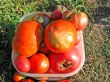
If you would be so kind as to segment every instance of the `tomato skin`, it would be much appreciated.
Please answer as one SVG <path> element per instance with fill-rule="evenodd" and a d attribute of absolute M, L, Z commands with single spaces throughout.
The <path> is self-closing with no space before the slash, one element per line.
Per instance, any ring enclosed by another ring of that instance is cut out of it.
<path fill-rule="evenodd" d="M 77 31 L 77 37 L 76 41 L 75 46 L 79 44 L 81 40 L 81 31 Z"/>
<path fill-rule="evenodd" d="M 85 13 L 81 12 L 80 13 L 74 14 L 71 15 L 71 19 L 69 21 L 75 26 L 76 30 L 82 30 L 86 28 L 88 24 L 88 17 Z"/>
<path fill-rule="evenodd" d="M 15 72 L 13 78 L 14 81 L 17 82 L 18 82 L 25 78 L 26 77 L 17 72 Z"/>
<path fill-rule="evenodd" d="M 12 43 L 12 48 L 20 55 L 24 56 L 29 57 L 36 53 L 38 50 L 39 46 L 43 39 L 43 32 L 44 30 L 40 23 L 33 21 L 25 21 L 23 22 L 22 22 L 19 24 L 14 37 Z"/>
<path fill-rule="evenodd" d="M 53 69 L 49 68 L 50 69 L 46 72 L 50 74 L 55 74 L 56 73 Z"/>
<path fill-rule="evenodd" d="M 77 48 L 75 46 L 74 48 L 69 51 L 70 52 L 62 53 L 53 53 L 53 52 L 49 54 L 50 66 L 51 69 L 57 73 L 68 73 L 73 71 L 76 70 L 80 63 L 81 59 L 80 53 L 79 52 Z"/>
<path fill-rule="evenodd" d="M 30 60 L 31 67 L 30 72 L 35 73 L 44 73 L 48 71 L 49 67 L 49 61 L 47 57 L 42 53 L 37 53 L 31 57 Z"/>
<path fill-rule="evenodd" d="M 70 80 L 59 80 L 56 82 L 73 82 Z"/>
<path fill-rule="evenodd" d="M 44 41 L 47 47 L 47 48 L 56 53 L 63 53 L 68 51 L 75 45 L 76 39 L 76 30 L 74 26 L 69 22 L 65 20 L 58 20 L 56 21 L 55 21 L 49 24 L 46 28 L 44 32 Z"/>
<path fill-rule="evenodd" d="M 22 72 L 28 72 L 30 69 L 30 63 L 27 57 L 23 56 L 17 56 L 14 61 L 14 63 L 17 69 Z"/>

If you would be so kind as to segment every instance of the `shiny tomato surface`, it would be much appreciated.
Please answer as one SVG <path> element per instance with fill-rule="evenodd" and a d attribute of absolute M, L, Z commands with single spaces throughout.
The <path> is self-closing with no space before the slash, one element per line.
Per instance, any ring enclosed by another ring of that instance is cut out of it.
<path fill-rule="evenodd" d="M 37 53 L 30 58 L 30 63 L 31 67 L 30 72 L 35 73 L 44 73 L 48 71 L 49 67 L 49 61 L 47 57 L 42 53 Z"/>
<path fill-rule="evenodd" d="M 81 60 L 81 56 L 78 49 L 75 47 L 74 48 L 69 51 L 70 52 L 62 53 L 53 53 L 53 52 L 49 54 L 50 68 L 57 73 L 68 73 L 76 70 L 80 64 Z"/>
<path fill-rule="evenodd" d="M 69 22 L 65 20 L 58 20 L 56 21 L 55 21 L 49 24 L 46 28 L 44 32 L 44 41 L 47 47 L 47 48 L 56 53 L 63 53 L 68 51 L 73 47 L 74 47 L 76 40 L 76 36 L 77 36 L 75 27 Z"/>
<path fill-rule="evenodd" d="M 43 31 L 44 31 L 41 25 L 40 24 L 40 23 L 33 21 L 23 21 L 25 22 L 21 22 L 18 26 L 14 37 L 12 43 L 12 48 L 19 54 L 17 55 L 21 55 L 24 56 L 29 57 L 36 53 L 38 50 L 39 46 L 43 39 Z"/>
<path fill-rule="evenodd" d="M 74 14 L 71 15 L 71 19 L 69 21 L 75 26 L 76 30 L 82 30 L 86 28 L 88 24 L 88 17 L 85 13 L 81 12 L 80 13 Z"/>

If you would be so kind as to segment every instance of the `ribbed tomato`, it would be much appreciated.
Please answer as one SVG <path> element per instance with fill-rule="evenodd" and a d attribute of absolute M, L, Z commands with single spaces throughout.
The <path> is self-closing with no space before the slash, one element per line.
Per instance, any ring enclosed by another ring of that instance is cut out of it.
<path fill-rule="evenodd" d="M 59 20 L 55 21 L 49 24 L 46 28 L 44 32 L 44 41 L 47 47 L 47 48 L 56 53 L 63 53 L 69 51 L 74 45 L 76 41 L 76 37 L 77 33 L 76 35 L 76 30 L 74 26 L 69 22 L 65 20 Z"/>
<path fill-rule="evenodd" d="M 29 57 L 36 53 L 38 51 L 39 45 L 43 39 L 43 31 L 44 31 L 41 25 L 40 24 L 40 23 L 33 21 L 23 21 L 25 22 L 21 22 L 18 26 L 16 31 L 15 36 L 13 39 L 12 43 L 12 47 L 15 51 L 16 49 L 16 51 L 19 55 L 23 55 L 24 56 Z"/>
<path fill-rule="evenodd" d="M 88 24 L 88 17 L 85 13 L 81 12 L 80 13 L 74 14 L 71 15 L 71 19 L 69 21 L 75 26 L 76 30 L 82 30 L 86 28 Z"/>

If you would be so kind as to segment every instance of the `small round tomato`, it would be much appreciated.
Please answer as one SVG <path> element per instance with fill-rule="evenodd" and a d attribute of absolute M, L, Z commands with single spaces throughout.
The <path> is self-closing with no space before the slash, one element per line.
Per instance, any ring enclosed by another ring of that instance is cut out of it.
<path fill-rule="evenodd" d="M 54 10 L 51 14 L 51 20 L 57 20 L 62 18 L 62 12 L 59 10 L 58 9 Z"/>
<path fill-rule="evenodd" d="M 75 47 L 74 48 L 69 51 L 70 52 L 62 53 L 55 53 L 53 52 L 49 54 L 50 68 L 57 73 L 68 73 L 76 70 L 78 67 L 81 61 L 81 56 L 78 49 Z"/>
<path fill-rule="evenodd" d="M 56 82 L 73 82 L 70 80 L 59 80 Z"/>
<path fill-rule="evenodd" d="M 74 26 L 69 22 L 65 20 L 58 20 L 56 21 L 55 21 L 49 24 L 46 28 L 44 32 L 44 41 L 47 47 L 47 48 L 56 53 L 63 53 L 69 51 L 74 45 L 76 41 L 76 30 Z"/>
<path fill-rule="evenodd" d="M 14 81 L 17 82 L 18 82 L 25 78 L 26 77 L 17 72 L 15 72 L 13 78 Z"/>
<path fill-rule="evenodd" d="M 30 78 L 26 78 L 21 81 L 22 82 L 34 82 L 34 80 Z"/>
<path fill-rule="evenodd" d="M 30 63 L 27 57 L 23 56 L 17 56 L 14 60 L 14 64 L 17 69 L 21 72 L 28 72 L 30 69 Z"/>
<path fill-rule="evenodd" d="M 49 67 L 49 61 L 47 57 L 42 53 L 37 53 L 30 58 L 30 63 L 31 67 L 30 72 L 37 73 L 44 73 L 48 71 Z"/>
<path fill-rule="evenodd" d="M 86 28 L 88 24 L 88 17 L 85 13 L 81 12 L 80 13 L 74 14 L 71 15 L 71 19 L 69 21 L 75 26 L 76 30 L 82 30 Z"/>
<path fill-rule="evenodd" d="M 40 23 L 33 21 L 24 21 L 19 24 L 14 37 L 12 43 L 12 48 L 20 55 L 24 56 L 29 57 L 36 53 L 38 50 L 39 46 L 43 39 L 43 32 L 44 30 Z"/>

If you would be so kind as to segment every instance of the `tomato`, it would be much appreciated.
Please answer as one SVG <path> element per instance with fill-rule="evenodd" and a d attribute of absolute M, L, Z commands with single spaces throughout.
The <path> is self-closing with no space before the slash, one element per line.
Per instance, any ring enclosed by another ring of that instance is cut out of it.
<path fill-rule="evenodd" d="M 28 72 L 30 69 L 30 63 L 27 57 L 23 56 L 17 56 L 14 60 L 14 64 L 17 69 L 21 72 Z"/>
<path fill-rule="evenodd" d="M 26 77 L 17 72 L 15 72 L 13 78 L 14 81 L 16 82 L 20 81 Z"/>
<path fill-rule="evenodd" d="M 49 67 L 49 61 L 47 57 L 42 53 L 37 53 L 31 57 L 30 60 L 31 67 L 30 71 L 34 73 L 44 73 L 48 71 Z"/>
<path fill-rule="evenodd" d="M 54 10 L 51 14 L 51 20 L 57 20 L 62 18 L 62 12 L 59 10 L 58 9 Z"/>
<path fill-rule="evenodd" d="M 39 13 L 37 14 L 33 17 L 33 21 L 34 20 L 40 23 L 41 23 L 44 28 L 45 30 L 45 28 L 50 21 L 50 18 L 47 14 L 43 13 Z"/>
<path fill-rule="evenodd" d="M 59 80 L 56 82 L 73 82 L 70 80 Z"/>
<path fill-rule="evenodd" d="M 43 39 L 43 31 L 44 31 L 41 25 L 40 24 L 40 23 L 33 21 L 25 21 L 23 22 L 22 22 L 19 24 L 15 34 L 15 38 L 14 36 L 12 43 L 12 48 L 20 55 L 24 56 L 29 57 L 36 53 L 38 50 L 39 46 Z"/>
<path fill-rule="evenodd" d="M 51 52 L 49 55 L 50 64 L 50 68 L 54 71 L 58 73 L 68 73 L 76 70 L 78 67 L 81 61 L 81 56 L 77 48 L 76 47 L 72 48 L 69 52 L 63 53 L 57 53 Z"/>
<path fill-rule="evenodd" d="M 81 40 L 81 31 L 77 31 L 77 37 L 75 45 L 79 44 Z"/>
<path fill-rule="evenodd" d="M 24 79 L 20 82 L 34 82 L 34 80 L 30 78 L 25 78 L 27 79 Z"/>
<path fill-rule="evenodd" d="M 85 13 L 81 12 L 77 14 L 73 14 L 71 15 L 71 19 L 69 21 L 75 26 L 76 30 L 82 30 L 86 28 L 88 24 L 88 17 Z"/>
<path fill-rule="evenodd" d="M 74 26 L 69 22 L 65 20 L 58 20 L 56 21 L 55 21 L 49 24 L 46 28 L 44 32 L 44 41 L 47 47 L 47 48 L 56 53 L 63 53 L 68 51 L 75 45 L 76 39 L 76 30 Z"/>
<path fill-rule="evenodd" d="M 39 51 L 40 51 L 45 54 L 48 54 L 50 50 L 48 49 L 44 42 L 42 42 L 40 46 Z"/>

